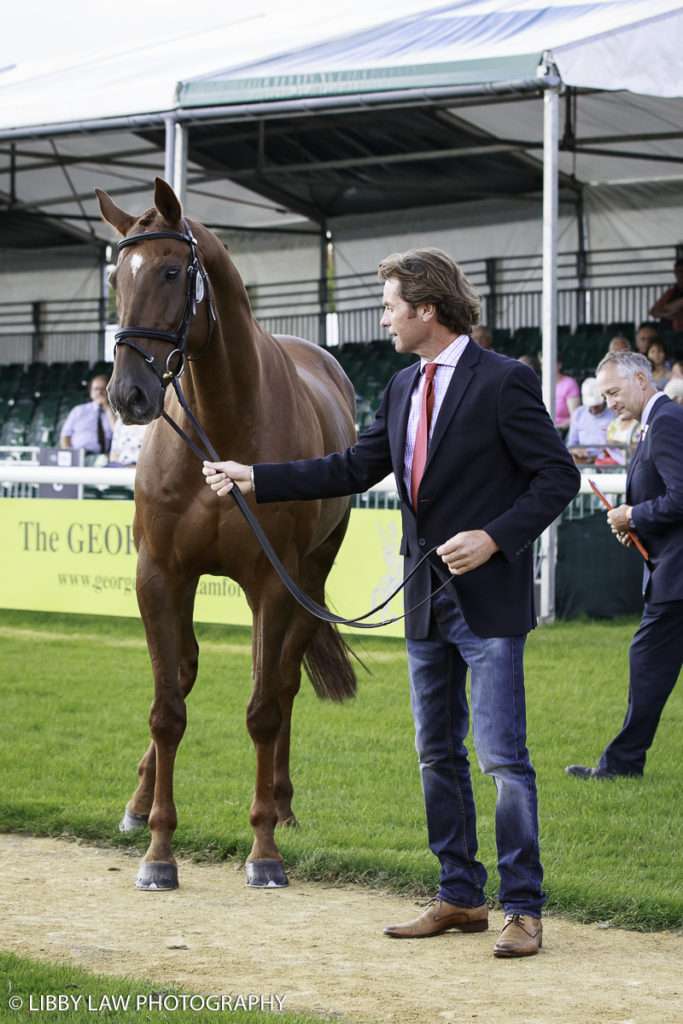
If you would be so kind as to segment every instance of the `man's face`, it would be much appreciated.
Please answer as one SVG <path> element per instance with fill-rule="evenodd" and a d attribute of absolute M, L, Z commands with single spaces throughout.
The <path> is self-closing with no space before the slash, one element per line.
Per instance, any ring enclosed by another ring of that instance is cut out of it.
<path fill-rule="evenodd" d="M 91 400 L 101 405 L 106 403 L 108 399 L 106 390 L 107 386 L 107 379 L 104 377 L 95 377 L 91 382 L 89 394 Z"/>
<path fill-rule="evenodd" d="M 421 354 L 421 348 L 427 340 L 427 334 L 424 323 L 418 311 L 402 298 L 400 294 L 400 282 L 395 278 L 390 278 L 385 281 L 383 296 L 384 311 L 381 320 L 381 326 L 388 330 L 396 351 L 400 353 L 412 353 Z"/>
<path fill-rule="evenodd" d="M 618 417 L 625 412 L 632 418 L 640 419 L 641 414 L 647 400 L 648 389 L 646 376 L 638 371 L 633 378 L 621 377 L 616 366 L 612 364 L 601 369 L 597 375 L 597 384 L 608 406 Z"/>

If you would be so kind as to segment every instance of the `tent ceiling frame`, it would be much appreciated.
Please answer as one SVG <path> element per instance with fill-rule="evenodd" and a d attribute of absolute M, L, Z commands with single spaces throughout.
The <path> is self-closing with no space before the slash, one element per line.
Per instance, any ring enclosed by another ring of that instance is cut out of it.
<path fill-rule="evenodd" d="M 441 105 L 449 106 L 500 102 L 504 100 L 539 99 L 545 88 L 562 86 L 558 76 L 552 75 L 529 79 L 474 85 L 350 94 L 342 96 L 324 96 L 196 108 L 170 108 L 164 111 L 118 117 L 102 118 L 0 129 L 0 141 L 5 140 L 128 129 L 133 131 L 153 126 L 163 127 L 170 117 L 178 123 L 189 124 L 197 122 L 208 124 L 214 122 L 229 123 L 262 118 L 273 119 L 289 117 L 295 114 L 300 117 L 346 112 L 357 113 L 359 109 L 385 109 Z"/>

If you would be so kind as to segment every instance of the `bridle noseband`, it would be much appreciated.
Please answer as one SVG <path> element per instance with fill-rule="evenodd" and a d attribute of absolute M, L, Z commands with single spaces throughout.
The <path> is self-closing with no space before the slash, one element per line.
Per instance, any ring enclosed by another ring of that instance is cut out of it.
<path fill-rule="evenodd" d="M 198 256 L 196 240 L 191 232 L 187 221 L 183 219 L 184 233 L 167 230 L 140 233 L 123 238 L 118 244 L 119 251 L 134 244 L 157 239 L 172 239 L 186 242 L 190 247 L 190 261 L 187 272 L 187 281 L 184 305 L 180 319 L 174 331 L 169 331 L 155 328 L 127 326 L 116 332 L 114 352 L 119 345 L 127 345 L 141 355 L 152 368 L 165 389 L 168 383 L 182 375 L 186 359 L 197 359 L 205 351 L 211 340 L 215 315 L 208 276 Z M 209 312 L 207 340 L 197 356 L 187 356 L 186 351 L 191 325 L 198 306 L 206 298 Z M 167 358 L 164 373 L 159 372 L 155 358 L 135 342 L 132 338 L 146 338 L 162 341 L 174 346 Z"/>

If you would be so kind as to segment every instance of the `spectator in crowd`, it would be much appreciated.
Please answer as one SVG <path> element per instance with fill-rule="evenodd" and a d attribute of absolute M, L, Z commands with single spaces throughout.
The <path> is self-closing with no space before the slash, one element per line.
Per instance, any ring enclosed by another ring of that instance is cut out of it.
<path fill-rule="evenodd" d="M 651 342 L 647 352 L 647 356 L 652 368 L 653 379 L 658 390 L 663 390 L 670 377 L 670 369 L 667 359 L 666 350 L 662 341 L 658 340 Z"/>
<path fill-rule="evenodd" d="M 683 331 L 683 258 L 678 258 L 674 265 L 675 284 L 664 292 L 657 300 L 649 311 L 649 315 L 655 317 L 659 322 L 660 330 L 670 330 Z"/>
<path fill-rule="evenodd" d="M 643 775 L 647 752 L 653 743 L 662 712 L 683 666 L 683 572 L 683 409 L 656 388 L 648 360 L 637 353 L 615 353 L 606 355 L 597 367 L 596 378 L 609 406 L 617 412 L 624 410 L 642 423 L 642 434 L 627 475 L 626 503 L 607 511 L 607 520 L 616 538 L 627 547 L 633 547 L 632 532 L 647 551 L 643 577 L 644 606 L 642 619 L 629 649 L 630 674 L 627 712 L 620 732 L 605 748 L 595 768 L 575 764 L 565 768 L 569 775 L 603 780 Z"/>
<path fill-rule="evenodd" d="M 539 361 L 535 357 L 528 354 L 524 354 L 518 357 L 518 361 L 530 367 L 535 372 L 537 376 L 540 376 L 541 369 Z"/>
<path fill-rule="evenodd" d="M 109 404 L 107 390 L 108 378 L 103 375 L 96 375 L 91 379 L 89 389 L 90 401 L 78 405 L 71 409 L 61 429 L 59 443 L 62 448 L 84 449 L 87 454 L 108 454 L 111 446 L 115 415 Z"/>
<path fill-rule="evenodd" d="M 623 335 L 616 335 L 610 341 L 608 349 L 609 352 L 624 351 L 631 351 L 631 344 L 628 338 Z"/>
<path fill-rule="evenodd" d="M 555 412 L 555 425 L 564 437 L 569 426 L 572 413 L 580 406 L 580 388 L 576 380 L 562 373 L 562 363 L 558 357 L 556 367 Z M 542 368 L 542 353 L 539 352 L 539 362 Z"/>
<path fill-rule="evenodd" d="M 608 427 L 616 417 L 614 412 L 609 410 L 593 376 L 584 380 L 581 386 L 581 394 L 582 404 L 572 413 L 566 443 L 574 460 L 578 464 L 590 463 L 601 457 L 606 442 Z"/>
<path fill-rule="evenodd" d="M 683 405 L 683 376 L 681 377 L 672 377 L 663 389 L 664 393 L 671 399 L 679 404 Z"/>
<path fill-rule="evenodd" d="M 110 466 L 130 466 L 137 464 L 139 452 L 148 424 L 124 424 L 117 414 L 112 436 L 109 461 Z"/>
<path fill-rule="evenodd" d="M 472 329 L 472 336 L 479 346 L 485 349 L 493 351 L 493 332 L 489 327 L 482 325 L 478 325 Z"/>
<path fill-rule="evenodd" d="M 678 359 L 674 360 L 671 366 L 671 379 L 679 379 L 683 378 L 683 359 Z"/>
<path fill-rule="evenodd" d="M 623 408 L 607 427 L 607 454 L 613 463 L 624 466 L 629 464 L 636 444 L 640 435 L 640 423 L 631 413 Z"/>
<path fill-rule="evenodd" d="M 639 327 L 636 333 L 635 339 L 636 347 L 636 351 L 646 356 L 650 345 L 654 341 L 659 341 L 661 340 L 655 326 L 644 321 Z"/>
<path fill-rule="evenodd" d="M 222 496 L 235 484 L 258 501 L 302 500 L 361 492 L 393 470 L 402 494 L 403 551 L 407 575 L 405 624 L 412 705 L 431 847 L 441 866 L 439 894 L 417 919 L 385 928 L 386 935 L 399 939 L 423 938 L 456 928 L 464 932 L 484 931 L 488 925 L 484 866 L 477 858 L 476 815 L 466 746 L 470 717 L 466 688 L 468 666 L 475 747 L 482 770 L 496 779 L 496 834 L 505 924 L 493 954 L 500 957 L 533 956 L 541 946 L 542 868 L 539 858 L 536 783 L 526 744 L 523 671 L 523 650 L 528 629 L 534 625 L 532 542 L 576 494 L 580 478 L 545 409 L 538 380 L 515 361 L 482 349 L 467 336 L 472 320 L 478 317 L 480 300 L 456 263 L 439 250 L 421 249 L 389 257 L 380 264 L 385 310 L 380 324 L 390 332 L 396 352 L 419 354 L 420 362 L 398 372 L 386 386 L 374 424 L 344 453 L 281 464 L 204 463 L 207 483 Z M 451 582 L 424 601 L 439 580 Z M 438 545 L 426 563 L 421 556 Z"/>

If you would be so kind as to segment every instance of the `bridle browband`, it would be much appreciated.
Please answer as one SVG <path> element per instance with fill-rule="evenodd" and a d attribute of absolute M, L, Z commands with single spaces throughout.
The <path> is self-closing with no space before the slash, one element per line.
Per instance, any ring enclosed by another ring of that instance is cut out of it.
<path fill-rule="evenodd" d="M 188 267 L 185 300 L 180 319 L 174 331 L 145 327 L 127 326 L 116 332 L 114 351 L 121 344 L 132 348 L 145 359 L 160 380 L 163 390 L 170 381 L 182 376 L 186 359 L 193 360 L 199 358 L 207 348 L 211 340 L 215 315 L 208 276 L 198 256 L 197 241 L 192 234 L 187 221 L 183 219 L 184 233 L 168 230 L 145 232 L 125 237 L 118 244 L 119 251 L 134 244 L 157 239 L 172 239 L 187 243 L 190 247 L 190 262 Z M 197 356 L 186 356 L 186 350 L 191 326 L 198 304 L 206 297 L 209 312 L 207 340 Z M 165 370 L 161 373 L 157 367 L 155 358 L 135 342 L 132 338 L 146 338 L 165 342 L 174 346 L 167 358 Z"/>
<path fill-rule="evenodd" d="M 144 241 L 167 238 L 183 241 L 189 244 L 191 256 L 184 308 L 175 331 L 141 327 L 124 327 L 115 334 L 115 349 L 120 344 L 129 346 L 147 361 L 159 379 L 163 390 L 171 382 L 178 400 L 204 446 L 204 452 L 163 409 L 161 415 L 185 442 L 200 460 L 221 461 L 206 434 L 187 404 L 178 379 L 183 373 L 186 359 L 196 359 L 204 353 L 211 339 L 215 318 L 208 277 L 197 255 L 196 240 L 191 233 L 187 221 L 183 220 L 185 232 L 161 231 L 141 233 L 123 238 L 118 244 L 119 249 Z M 346 619 L 331 612 L 308 596 L 289 575 L 239 488 L 235 485 L 230 491 L 230 495 L 258 540 L 261 547 L 286 588 L 299 604 L 313 616 L 328 623 L 351 626 L 362 629 L 371 629 L 392 624 L 404 618 L 431 599 L 451 583 L 449 578 L 416 605 L 401 615 L 371 623 L 364 621 L 387 606 L 434 551 L 436 547 L 427 552 L 391 593 L 379 604 L 364 614 L 352 619 Z M 209 307 L 209 330 L 207 340 L 197 357 L 186 357 L 185 352 L 192 320 L 198 304 L 205 296 Z M 160 373 L 155 364 L 155 358 L 134 342 L 133 337 L 164 341 L 175 346 L 167 359 L 165 373 Z M 179 369 L 173 369 L 170 364 L 174 355 L 179 355 Z"/>

